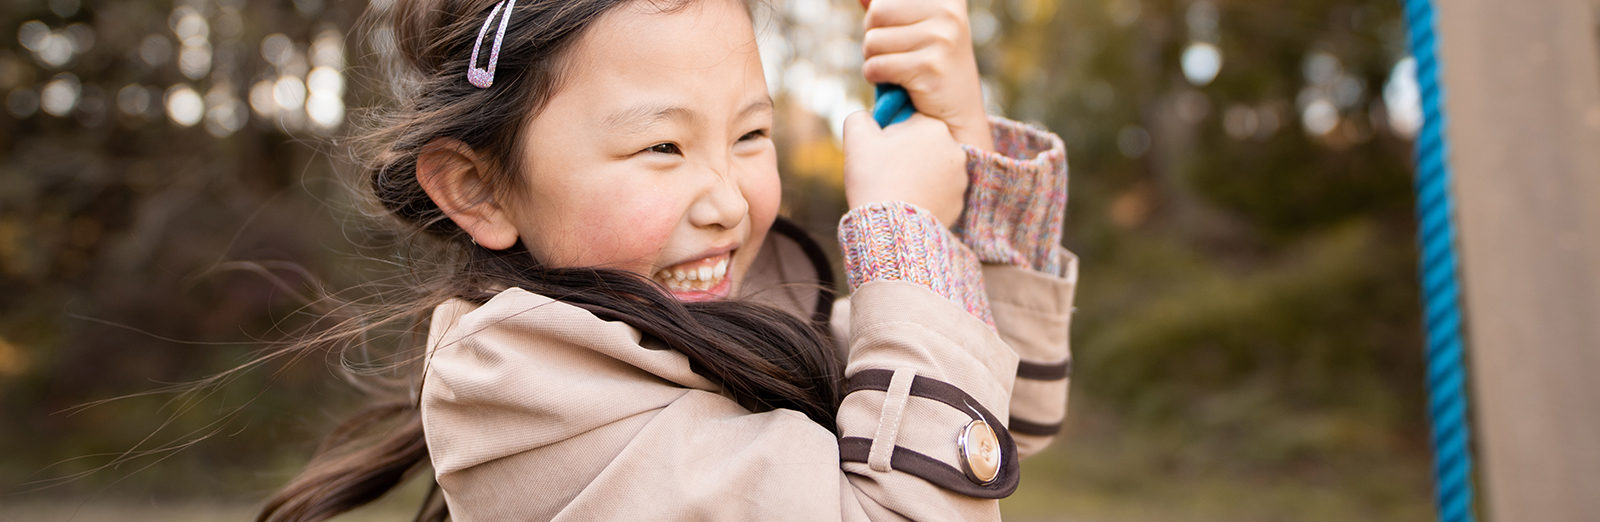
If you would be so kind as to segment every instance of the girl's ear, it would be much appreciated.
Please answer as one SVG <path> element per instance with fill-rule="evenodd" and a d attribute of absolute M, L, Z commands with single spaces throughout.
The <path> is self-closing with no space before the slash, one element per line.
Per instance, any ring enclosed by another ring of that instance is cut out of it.
<path fill-rule="evenodd" d="M 450 138 L 436 138 L 424 146 L 418 158 L 416 177 L 421 187 L 446 216 L 472 237 L 477 244 L 491 250 L 501 250 L 512 247 L 519 237 L 518 231 L 503 207 L 495 200 L 495 193 L 487 178 L 489 174 L 488 165 L 464 143 Z"/>

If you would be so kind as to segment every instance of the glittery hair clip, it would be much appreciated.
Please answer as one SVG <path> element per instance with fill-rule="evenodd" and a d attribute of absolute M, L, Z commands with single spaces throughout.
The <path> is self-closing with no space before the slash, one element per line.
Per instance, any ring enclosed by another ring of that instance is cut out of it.
<path fill-rule="evenodd" d="M 480 31 L 474 46 L 467 76 L 470 83 L 478 88 L 488 88 L 493 84 L 494 76 L 503 39 L 516 0 L 506 0 L 495 5 Z M 490 53 L 489 60 L 486 68 L 477 67 L 479 51 L 483 42 L 484 37 L 504 6 L 504 15 L 501 19 Z"/>

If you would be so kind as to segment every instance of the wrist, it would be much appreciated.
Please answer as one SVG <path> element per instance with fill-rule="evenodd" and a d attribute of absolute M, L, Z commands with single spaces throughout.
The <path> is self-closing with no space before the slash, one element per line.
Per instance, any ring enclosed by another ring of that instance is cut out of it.
<path fill-rule="evenodd" d="M 952 136 L 956 141 L 992 154 L 996 149 L 993 137 L 993 132 L 986 114 L 980 112 L 976 118 L 969 117 L 962 121 L 948 123 L 951 129 Z"/>
<path fill-rule="evenodd" d="M 869 196 L 853 197 L 847 195 L 846 202 L 848 208 L 847 212 L 853 212 L 868 207 L 905 205 L 921 209 L 932 217 L 935 222 L 948 229 L 956 225 L 960 219 L 965 207 L 964 202 L 955 206 L 945 205 L 931 205 L 913 200 L 919 198 L 895 197 L 885 196 L 873 197 Z"/>

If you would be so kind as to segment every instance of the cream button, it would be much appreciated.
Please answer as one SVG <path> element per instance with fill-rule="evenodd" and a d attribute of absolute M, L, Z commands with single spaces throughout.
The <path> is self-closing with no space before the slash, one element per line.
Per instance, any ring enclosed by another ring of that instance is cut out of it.
<path fill-rule="evenodd" d="M 998 440 L 994 431 L 987 423 L 981 420 L 974 420 L 962 430 L 957 442 L 962 468 L 968 478 L 979 484 L 987 484 L 994 481 L 999 473 L 1002 457 Z"/>

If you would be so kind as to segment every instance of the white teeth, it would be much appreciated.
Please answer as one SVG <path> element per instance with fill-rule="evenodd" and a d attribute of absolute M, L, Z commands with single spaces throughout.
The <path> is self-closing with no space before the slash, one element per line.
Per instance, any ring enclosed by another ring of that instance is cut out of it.
<path fill-rule="evenodd" d="M 654 279 L 674 291 L 707 291 L 722 283 L 728 273 L 728 259 L 721 259 L 711 266 L 701 266 L 697 268 L 668 268 L 660 270 L 654 275 Z"/>

